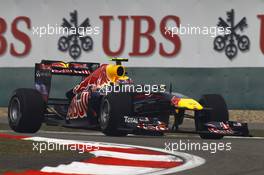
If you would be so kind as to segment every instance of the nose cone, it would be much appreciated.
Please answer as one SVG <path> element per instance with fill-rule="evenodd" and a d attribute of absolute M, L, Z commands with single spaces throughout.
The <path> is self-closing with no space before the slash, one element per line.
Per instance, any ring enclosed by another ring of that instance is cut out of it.
<path fill-rule="evenodd" d="M 180 99 L 178 103 L 178 107 L 182 108 L 186 108 L 192 110 L 202 110 L 203 108 L 204 107 L 195 100 L 193 99 L 187 99 L 183 98 L 181 99 Z"/>

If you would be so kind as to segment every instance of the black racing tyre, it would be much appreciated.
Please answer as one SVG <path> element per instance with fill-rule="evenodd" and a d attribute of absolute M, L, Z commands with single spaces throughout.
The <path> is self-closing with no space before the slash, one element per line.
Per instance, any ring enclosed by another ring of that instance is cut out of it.
<path fill-rule="evenodd" d="M 122 125 L 124 121 L 124 116 L 131 116 L 132 106 L 132 99 L 130 94 L 128 93 L 111 93 L 106 96 L 102 98 L 102 100 L 100 110 L 99 123 L 102 131 L 105 135 L 110 136 L 126 136 L 128 133 L 126 131 L 118 129 L 122 126 Z"/>
<path fill-rule="evenodd" d="M 211 110 L 205 111 L 196 111 L 195 114 L 195 123 L 196 131 L 201 132 L 200 135 L 201 138 L 206 139 L 219 139 L 223 138 L 223 135 L 208 133 L 203 133 L 203 131 L 207 131 L 204 125 L 206 123 L 212 121 L 221 122 L 225 122 L 229 120 L 229 118 L 228 109 L 224 99 L 221 95 L 215 94 L 210 94 L 206 95 L 203 95 L 199 101 L 200 104 L 204 107 L 211 108 Z"/>
<path fill-rule="evenodd" d="M 15 132 L 26 133 L 33 133 L 37 132 L 40 128 L 43 120 L 45 107 L 45 103 L 41 95 L 37 90 L 33 89 L 26 89 L 22 88 L 24 89 L 19 89 L 15 90 L 9 102 L 8 111 L 8 117 L 9 125 Z"/>

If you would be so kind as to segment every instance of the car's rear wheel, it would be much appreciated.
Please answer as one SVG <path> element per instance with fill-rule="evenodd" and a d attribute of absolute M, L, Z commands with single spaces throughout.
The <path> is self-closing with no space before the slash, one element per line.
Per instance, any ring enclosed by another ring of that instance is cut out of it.
<path fill-rule="evenodd" d="M 43 120 L 44 109 L 45 107 L 45 103 L 41 95 L 37 90 L 33 89 L 19 89 L 15 90 L 10 100 L 8 110 L 8 117 L 9 125 L 14 131 L 24 133 L 33 133 L 37 132 L 40 128 Z"/>
<path fill-rule="evenodd" d="M 195 123 L 196 129 L 199 133 L 200 131 L 200 137 L 204 139 L 219 139 L 223 138 L 223 135 L 210 133 L 207 133 L 207 130 L 204 124 L 208 122 L 214 121 L 217 122 L 224 122 L 228 121 L 229 118 L 228 109 L 224 99 L 221 95 L 213 94 L 209 94 L 207 95 L 203 95 L 199 101 L 199 103 L 204 107 L 209 108 L 212 110 L 204 111 L 196 111 L 195 114 Z"/>
<path fill-rule="evenodd" d="M 119 128 L 122 128 L 122 125 L 124 121 L 124 116 L 129 116 L 131 113 L 132 107 L 131 96 L 127 93 L 110 93 L 102 99 L 100 110 L 99 123 L 102 131 L 105 135 L 112 136 L 125 136 L 129 133 Z"/>

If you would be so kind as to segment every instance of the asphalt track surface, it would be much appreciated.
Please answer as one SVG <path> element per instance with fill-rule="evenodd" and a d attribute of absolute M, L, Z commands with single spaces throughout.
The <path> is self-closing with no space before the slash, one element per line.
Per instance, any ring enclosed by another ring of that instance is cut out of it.
<path fill-rule="evenodd" d="M 206 174 L 215 175 L 221 174 L 228 175 L 247 175 L 245 174 L 264 175 L 264 138 L 239 138 L 228 137 L 221 140 L 204 140 L 200 139 L 197 135 L 187 134 L 169 134 L 163 137 L 151 136 L 146 136 L 130 135 L 126 137 L 109 137 L 105 136 L 100 132 L 87 130 L 87 132 L 79 132 L 57 131 L 41 131 L 35 134 L 27 136 L 35 136 L 53 138 L 76 140 L 80 140 L 100 142 L 106 142 L 124 144 L 143 146 L 165 149 L 168 149 L 168 145 L 170 145 L 170 149 L 172 148 L 172 144 L 180 146 L 180 142 L 183 143 L 198 143 L 201 145 L 208 145 L 214 143 L 228 144 L 231 146 L 231 150 L 216 151 L 216 153 L 212 153 L 216 149 L 206 150 L 190 150 L 183 151 L 178 149 L 178 151 L 185 152 L 194 155 L 198 156 L 206 160 L 205 164 L 198 167 L 177 173 L 177 174 L 192 175 L 190 174 L 202 175 Z M 7 130 L 1 130 L 0 133 L 17 134 L 8 130 Z"/>

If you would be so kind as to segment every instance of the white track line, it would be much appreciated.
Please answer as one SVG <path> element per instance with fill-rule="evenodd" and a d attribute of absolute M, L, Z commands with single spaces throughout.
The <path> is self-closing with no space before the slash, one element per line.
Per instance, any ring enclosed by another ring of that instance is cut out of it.
<path fill-rule="evenodd" d="M 142 167 L 122 166 L 101 165 L 89 163 L 75 162 L 70 163 L 72 164 L 64 165 L 60 165 L 57 167 L 45 167 L 40 171 L 45 172 L 55 172 L 68 174 L 72 174 L 76 173 L 81 174 L 87 174 L 106 175 L 136 175 L 149 173 L 156 172 L 163 170 L 162 168 L 150 168 Z"/>
<path fill-rule="evenodd" d="M 138 170 L 131 170 L 136 167 L 125 166 L 105 165 L 101 165 L 90 163 L 74 162 L 70 164 L 66 165 L 60 165 L 56 167 L 44 167 L 41 171 L 50 172 L 65 172 L 69 173 L 71 172 L 85 174 L 114 174 L 118 175 L 125 174 L 131 174 L 135 175 L 142 174 L 147 175 L 145 174 L 160 175 L 173 173 L 193 168 L 201 165 L 205 163 L 204 159 L 190 154 L 179 152 L 169 152 L 163 149 L 147 147 L 138 146 L 123 144 L 119 144 L 103 142 L 81 141 L 59 139 L 55 139 L 40 137 L 33 137 L 29 138 L 25 138 L 24 140 L 40 141 L 51 142 L 61 144 L 73 144 L 71 143 L 79 144 L 96 143 L 103 147 L 107 147 L 126 148 L 136 148 L 154 151 L 165 153 L 167 155 L 162 155 L 164 157 L 159 157 L 160 155 L 134 154 L 132 158 L 132 154 L 112 151 L 105 151 L 99 150 L 98 154 L 96 151 L 90 152 L 98 156 L 115 157 L 119 158 L 146 160 L 153 161 L 153 160 L 169 162 L 175 161 L 177 162 L 181 158 L 185 161 L 182 165 L 167 169 L 165 168 L 138 167 L 137 166 Z M 176 157 L 173 159 L 172 157 Z"/>
<path fill-rule="evenodd" d="M 166 161 L 173 162 L 177 161 L 179 162 L 183 160 L 171 155 L 155 155 L 137 154 L 124 153 L 112 151 L 103 151 L 97 150 L 99 151 L 95 151 L 89 152 L 97 157 L 101 156 L 108 157 L 116 158 L 117 157 L 122 159 L 126 159 L 129 158 L 129 160 L 152 161 Z"/>

